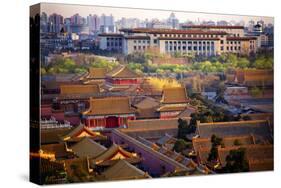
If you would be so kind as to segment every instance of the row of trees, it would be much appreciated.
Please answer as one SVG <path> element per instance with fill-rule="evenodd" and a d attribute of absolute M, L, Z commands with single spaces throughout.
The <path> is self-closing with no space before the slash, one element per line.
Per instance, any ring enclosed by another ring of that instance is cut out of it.
<path fill-rule="evenodd" d="M 89 67 L 106 68 L 109 70 L 113 69 L 114 67 L 118 65 L 118 62 L 110 62 L 104 59 L 98 57 L 85 59 L 86 58 L 81 59 L 81 57 L 76 57 L 79 59 L 68 58 L 60 57 L 56 57 L 46 66 L 41 67 L 41 73 L 42 75 L 49 74 L 58 74 L 62 73 L 65 74 L 78 73 L 82 73 L 87 72 Z"/>
<path fill-rule="evenodd" d="M 207 73 L 210 72 L 223 72 L 229 68 L 250 69 L 273 69 L 273 56 L 266 56 L 260 55 L 256 57 L 252 58 L 248 57 L 240 57 L 235 54 L 223 54 L 219 56 L 207 57 L 202 57 L 180 56 L 184 58 L 188 58 L 191 64 L 178 65 L 179 64 L 152 64 L 153 57 L 162 58 L 164 62 L 167 57 L 163 55 L 147 53 L 135 53 L 127 56 L 125 60 L 133 70 L 136 70 L 137 72 L 154 73 L 184 73 L 193 70 L 195 70 Z"/>

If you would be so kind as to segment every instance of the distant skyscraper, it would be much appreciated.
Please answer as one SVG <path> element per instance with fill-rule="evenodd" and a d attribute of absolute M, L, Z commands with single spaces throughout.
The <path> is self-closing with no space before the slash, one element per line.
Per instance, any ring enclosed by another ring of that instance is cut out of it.
<path fill-rule="evenodd" d="M 173 28 L 175 29 L 179 27 L 179 20 L 176 18 L 174 13 L 172 12 L 169 17 L 167 21 L 167 24 Z"/>
<path fill-rule="evenodd" d="M 87 22 L 89 29 L 90 32 L 96 32 L 100 30 L 100 20 L 99 16 L 95 15 L 91 15 L 91 13 L 87 18 Z"/>
<path fill-rule="evenodd" d="M 228 22 L 224 20 L 220 20 L 222 21 L 218 21 L 217 24 L 219 26 L 227 26 L 228 24 Z"/>
<path fill-rule="evenodd" d="M 71 31 L 71 19 L 69 18 L 65 18 L 64 21 L 64 28 L 66 32 L 70 33 Z"/>
<path fill-rule="evenodd" d="M 71 24 L 74 25 L 82 25 L 83 24 L 83 20 L 81 16 L 77 13 L 78 14 L 73 14 L 75 15 L 71 16 L 70 20 L 71 18 Z"/>
<path fill-rule="evenodd" d="M 49 32 L 56 32 L 56 33 L 60 32 L 61 28 L 62 30 L 63 24 L 63 16 L 59 15 L 59 14 L 54 13 L 50 15 L 49 18 Z"/>
<path fill-rule="evenodd" d="M 119 22 L 120 28 L 135 28 L 139 27 L 140 23 L 140 20 L 136 18 L 125 18 L 123 17 Z"/>
<path fill-rule="evenodd" d="M 40 26 L 41 32 L 48 32 L 48 17 L 46 13 L 44 12 L 42 12 L 40 19 L 40 23 L 41 21 Z"/>
<path fill-rule="evenodd" d="M 109 32 L 116 32 L 116 30 L 114 22 L 114 17 L 112 15 L 108 16 L 107 16 L 104 14 L 103 13 L 100 19 L 101 31 L 102 32 L 106 33 Z"/>

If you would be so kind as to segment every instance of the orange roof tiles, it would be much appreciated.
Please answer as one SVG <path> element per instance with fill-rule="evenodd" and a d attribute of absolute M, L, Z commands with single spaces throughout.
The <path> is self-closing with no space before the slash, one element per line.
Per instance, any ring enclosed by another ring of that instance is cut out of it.
<path fill-rule="evenodd" d="M 89 73 L 87 77 L 87 78 L 92 79 L 105 79 L 106 75 L 107 71 L 108 72 L 106 68 L 93 68 L 93 67 L 89 69 Z"/>
<path fill-rule="evenodd" d="M 109 97 L 107 98 L 97 98 L 95 99 L 91 98 L 90 101 L 90 108 L 86 111 L 82 113 L 85 115 L 105 115 L 124 114 L 130 114 L 135 113 L 134 109 L 131 107 L 129 98 L 127 97 Z"/>
<path fill-rule="evenodd" d="M 258 144 L 256 145 L 255 144 L 251 145 L 237 146 L 223 148 L 219 147 L 218 150 L 218 154 L 221 165 L 224 166 L 226 165 L 226 158 L 229 153 L 231 150 L 235 150 L 239 148 L 245 148 L 245 152 L 246 156 L 245 155 L 246 160 L 260 160 L 269 159 L 273 159 L 273 145 L 268 144 L 264 145 Z"/>
<path fill-rule="evenodd" d="M 137 179 L 151 178 L 148 174 L 137 168 L 126 161 L 124 160 L 118 160 L 118 161 L 105 171 L 102 174 L 103 177 L 108 180 L 112 180 Z"/>
<path fill-rule="evenodd" d="M 163 89 L 162 98 L 161 102 L 164 104 L 179 103 L 187 103 L 189 101 L 187 96 L 186 89 L 183 87 L 176 87 L 172 88 L 165 88 Z"/>
<path fill-rule="evenodd" d="M 230 147 L 235 145 L 235 143 L 233 143 L 237 140 L 241 145 L 246 145 L 255 144 L 255 141 L 253 136 L 251 135 L 246 135 L 248 136 L 243 136 L 227 137 L 221 138 L 223 139 L 223 143 L 225 147 Z M 200 149 L 205 148 L 211 149 L 212 144 L 211 143 L 211 138 L 193 138 L 192 141 L 194 151 L 195 151 L 197 154 Z"/>
<path fill-rule="evenodd" d="M 86 94 L 99 93 L 100 91 L 100 89 L 98 85 L 86 85 L 70 84 L 72 85 L 68 84 L 70 85 L 61 85 L 60 87 L 60 91 L 61 95 L 76 94 Z"/>
<path fill-rule="evenodd" d="M 138 78 L 139 76 L 138 74 L 131 70 L 127 67 L 123 65 L 121 65 L 115 68 L 111 71 L 107 73 L 107 77 L 114 78 Z"/>
<path fill-rule="evenodd" d="M 117 160 L 123 159 L 128 161 L 129 162 L 133 163 L 137 163 L 141 161 L 141 159 L 134 153 L 129 152 L 120 147 L 119 145 L 113 144 L 112 146 L 103 152 L 92 160 L 92 163 L 96 165 L 103 165 L 107 166 L 109 163 L 109 166 L 113 162 Z"/>

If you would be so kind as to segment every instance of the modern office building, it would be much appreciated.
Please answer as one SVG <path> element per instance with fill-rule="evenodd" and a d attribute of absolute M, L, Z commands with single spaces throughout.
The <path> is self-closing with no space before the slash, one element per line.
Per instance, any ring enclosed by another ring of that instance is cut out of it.
<path fill-rule="evenodd" d="M 119 34 L 113 35 L 104 33 L 99 35 L 100 39 L 100 49 L 107 50 L 117 49 L 124 54 L 130 54 L 134 52 L 142 52 L 151 48 L 158 49 L 160 53 L 167 53 L 172 54 L 176 53 L 187 54 L 191 53 L 197 55 L 202 55 L 206 56 L 219 55 L 226 52 L 229 52 L 241 54 L 250 54 L 251 52 L 255 53 L 257 49 L 257 41 L 255 37 L 244 36 L 243 27 L 238 26 L 226 28 L 216 26 L 216 27 L 210 29 L 201 27 L 197 29 L 193 28 L 189 29 L 149 29 L 145 28 L 125 29 L 121 29 Z"/>

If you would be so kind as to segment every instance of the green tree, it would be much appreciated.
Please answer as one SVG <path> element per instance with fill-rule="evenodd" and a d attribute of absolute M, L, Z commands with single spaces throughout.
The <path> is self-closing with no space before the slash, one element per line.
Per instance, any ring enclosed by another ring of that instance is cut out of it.
<path fill-rule="evenodd" d="M 226 165 L 223 169 L 224 172 L 227 173 L 244 172 L 250 171 L 249 170 L 249 166 L 245 156 L 245 150 L 244 148 L 240 148 L 236 150 L 231 150 L 229 154 L 226 158 Z"/>
<path fill-rule="evenodd" d="M 233 67 L 237 67 L 238 61 L 237 55 L 231 53 L 229 54 L 228 54 L 227 58 L 226 63 Z"/>
<path fill-rule="evenodd" d="M 235 139 L 233 144 L 236 146 L 240 146 L 241 144 L 239 140 L 237 139 Z"/>
<path fill-rule="evenodd" d="M 222 138 L 217 137 L 216 135 L 212 135 L 211 140 L 212 146 L 208 157 L 208 161 L 213 161 L 217 160 L 218 156 L 218 146 L 222 146 L 223 147 L 224 145 L 222 141 Z"/>
<path fill-rule="evenodd" d="M 250 61 L 246 58 L 239 58 L 237 62 L 237 67 L 243 69 L 248 68 L 250 64 Z"/>
<path fill-rule="evenodd" d="M 177 152 L 181 152 L 186 149 L 190 147 L 190 144 L 188 143 L 183 139 L 178 139 L 175 143 L 173 149 L 173 150 Z"/>
<path fill-rule="evenodd" d="M 186 140 L 186 135 L 189 134 L 194 133 L 196 129 L 196 126 L 193 124 L 188 124 L 187 121 L 180 118 L 178 120 L 178 137 L 179 139 L 183 139 Z"/>
<path fill-rule="evenodd" d="M 40 69 L 41 75 L 45 75 L 47 72 L 45 68 L 42 68 Z"/>
<path fill-rule="evenodd" d="M 255 97 L 261 96 L 262 94 L 262 90 L 261 89 L 257 87 L 254 87 L 250 89 L 250 94 Z"/>
<path fill-rule="evenodd" d="M 258 69 L 272 69 L 273 67 L 273 58 L 271 57 L 260 57 L 256 59 L 254 63 L 254 67 Z"/>

